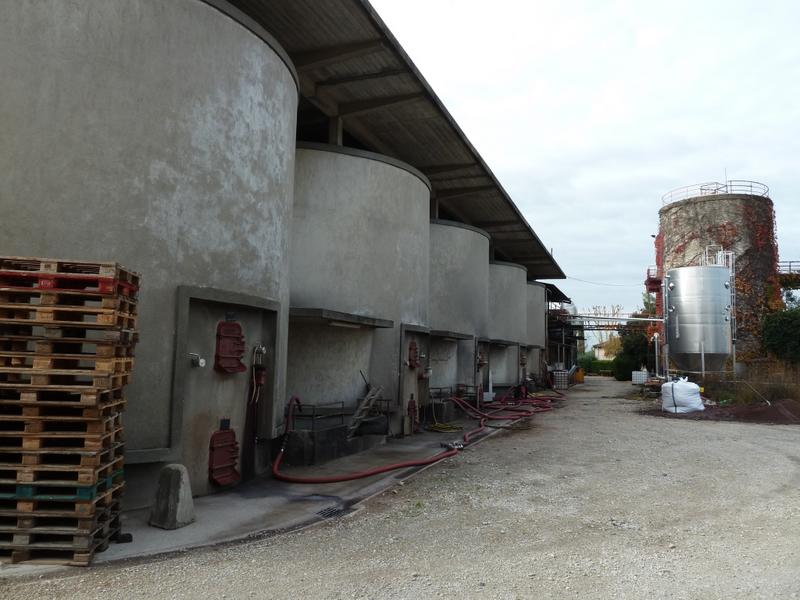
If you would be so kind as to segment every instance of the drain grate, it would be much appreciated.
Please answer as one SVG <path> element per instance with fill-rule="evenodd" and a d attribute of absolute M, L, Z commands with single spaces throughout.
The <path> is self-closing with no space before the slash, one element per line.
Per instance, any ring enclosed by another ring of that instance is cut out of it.
<path fill-rule="evenodd" d="M 316 515 L 323 518 L 332 518 L 344 515 L 351 511 L 347 509 L 334 506 L 319 510 Z"/>

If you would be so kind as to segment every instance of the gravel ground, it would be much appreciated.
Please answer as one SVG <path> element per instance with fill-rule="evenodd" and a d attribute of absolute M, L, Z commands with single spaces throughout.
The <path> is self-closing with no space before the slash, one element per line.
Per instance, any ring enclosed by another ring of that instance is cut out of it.
<path fill-rule="evenodd" d="M 38 599 L 53 598 L 419 598 L 800 598 L 800 427 L 670 420 L 640 415 L 641 402 L 623 399 L 631 385 L 590 377 L 586 385 L 572 391 L 563 409 L 537 417 L 531 429 L 504 433 L 416 476 L 401 487 L 369 501 L 362 511 L 309 530 L 214 549 L 202 549 L 147 561 L 116 564 L 31 580 L 0 580 L 0 598 Z"/>

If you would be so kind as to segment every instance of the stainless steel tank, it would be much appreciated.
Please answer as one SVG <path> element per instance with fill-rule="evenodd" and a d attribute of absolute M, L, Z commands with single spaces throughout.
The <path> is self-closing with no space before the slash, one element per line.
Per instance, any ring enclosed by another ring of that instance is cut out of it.
<path fill-rule="evenodd" d="M 694 266 L 675 268 L 668 271 L 667 288 L 668 297 L 667 308 L 667 331 L 670 356 L 680 370 L 699 372 L 722 371 L 732 349 L 731 320 L 731 272 L 726 266 Z"/>

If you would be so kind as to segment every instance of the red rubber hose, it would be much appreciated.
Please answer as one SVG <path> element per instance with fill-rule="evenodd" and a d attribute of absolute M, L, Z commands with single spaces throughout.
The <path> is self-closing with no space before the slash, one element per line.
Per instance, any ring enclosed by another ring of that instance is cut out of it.
<path fill-rule="evenodd" d="M 276 479 L 290 483 L 305 484 L 318 484 L 344 482 L 368 477 L 395 470 L 417 466 L 425 466 L 457 454 L 458 449 L 449 449 L 427 458 L 405 461 L 347 474 L 321 477 L 301 477 L 285 475 L 279 471 L 284 456 L 287 439 L 293 428 L 294 412 L 296 406 L 300 404 L 300 399 L 295 396 L 289 400 L 287 420 L 283 443 L 278 455 L 272 465 L 272 474 Z"/>
<path fill-rule="evenodd" d="M 295 408 L 300 405 L 300 399 L 293 395 L 288 405 L 286 426 L 282 446 L 272 466 L 272 474 L 276 479 L 290 483 L 305 484 L 320 484 L 344 482 L 368 477 L 400 469 L 428 465 L 458 454 L 458 450 L 454 448 L 448 449 L 427 458 L 405 461 L 347 474 L 319 477 L 300 477 L 287 475 L 280 472 L 280 468 L 284 455 L 289 433 L 293 430 L 294 414 Z M 490 413 L 482 412 L 459 398 L 453 397 L 452 401 L 471 417 L 479 420 L 479 426 L 463 434 L 462 438 L 465 445 L 472 443 L 473 437 L 486 430 L 486 420 L 504 420 L 514 422 L 551 408 L 525 408 L 519 404 L 498 407 Z M 497 413 L 515 412 L 511 415 L 502 415 Z"/>

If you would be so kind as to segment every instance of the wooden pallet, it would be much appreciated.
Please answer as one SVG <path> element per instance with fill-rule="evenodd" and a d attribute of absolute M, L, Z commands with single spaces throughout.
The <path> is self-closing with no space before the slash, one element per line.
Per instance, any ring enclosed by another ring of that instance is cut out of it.
<path fill-rule="evenodd" d="M 92 515 L 75 515 L 70 513 L 56 514 L 29 513 L 16 511 L 0 511 L 0 532 L 13 533 L 35 532 L 44 533 L 91 533 L 97 530 L 99 525 L 118 518 L 120 510 L 119 501 L 114 501 L 109 506 L 98 507 Z"/>
<path fill-rule="evenodd" d="M 124 482 L 114 483 L 112 488 L 99 492 L 93 499 L 65 500 L 25 498 L 10 498 L 0 499 L 0 512 L 6 514 L 10 512 L 21 514 L 25 514 L 41 516 L 68 516 L 78 518 L 87 518 L 119 501 L 124 489 Z"/>
<path fill-rule="evenodd" d="M 111 489 L 117 484 L 122 483 L 124 479 L 124 471 L 120 468 L 98 479 L 97 483 L 87 486 L 77 485 L 73 482 L 61 482 L 5 483 L 0 482 L 0 500 L 23 501 L 59 501 L 68 502 L 92 500 L 104 492 Z"/>
<path fill-rule="evenodd" d="M 0 453 L 5 453 L 23 450 L 35 450 L 50 451 L 54 449 L 63 449 L 70 448 L 88 450 L 98 450 L 112 447 L 115 443 L 123 441 L 123 430 L 119 422 L 115 422 L 117 429 L 100 432 L 62 431 L 40 432 L 12 431 L 0 430 Z"/>
<path fill-rule="evenodd" d="M 63 407 L 73 406 L 84 408 L 99 408 L 125 401 L 122 387 L 118 387 L 108 390 L 82 389 L 70 391 L 54 390 L 46 388 L 41 390 L 18 389 L 12 388 L 0 389 L 0 404 L 12 404 Z"/>
<path fill-rule="evenodd" d="M 72 308 L 101 309 L 133 315 L 138 314 L 138 301 L 118 295 L 105 296 L 88 293 L 82 291 L 60 292 L 55 292 L 40 290 L 33 290 L 29 288 L 4 288 L 0 285 L 0 304 L 9 305 L 15 307 L 38 306 L 56 309 L 61 308 Z"/>
<path fill-rule="evenodd" d="M 14 563 L 53 564 L 84 567 L 90 565 L 95 554 L 106 550 L 112 541 L 118 538 L 121 527 L 118 516 L 100 524 L 96 530 L 91 533 L 76 532 L 52 533 L 33 532 L 8 534 L 0 534 L 0 561 Z M 11 541 L 5 541 L 9 536 Z"/>
<path fill-rule="evenodd" d="M 124 456 L 125 444 L 121 441 L 115 441 L 109 447 L 91 450 L 79 448 L 7 449 L 0 451 L 0 470 L 27 467 L 39 467 L 53 471 L 67 470 L 76 471 L 91 471 L 111 462 L 116 458 Z"/>
<path fill-rule="evenodd" d="M 100 307 L 72 306 L 49 306 L 25 304 L 16 304 L 5 302 L 0 304 L 0 324 L 9 325 L 32 325 L 50 328 L 56 327 L 74 329 L 78 328 L 136 330 L 138 315 Z"/>
<path fill-rule="evenodd" d="M 69 465 L 6 465 L 0 464 L 0 485 L 23 484 L 68 485 L 91 486 L 95 485 L 105 478 L 124 467 L 124 456 L 115 456 L 109 462 L 98 467 L 86 467 L 82 468 Z"/>
<path fill-rule="evenodd" d="M 73 341 L 49 338 L 45 340 L 22 337 L 6 336 L 0 338 L 0 354 L 9 356 L 18 355 L 26 356 L 31 355 L 43 357 L 54 356 L 52 357 L 76 358 L 91 360 L 115 358 L 134 358 L 135 345 L 129 344 L 120 344 L 113 341 L 96 340 L 85 340 Z"/>
<path fill-rule="evenodd" d="M 41 354 L 32 352 L 12 351 L 0 351 L 0 368 L 29 369 L 33 371 L 50 370 L 73 370 L 96 374 L 119 373 L 129 373 L 133 368 L 135 360 L 131 357 L 101 357 L 78 354 Z"/>
<path fill-rule="evenodd" d="M 31 325 L 20 321 L 13 321 L 13 323 L 0 323 L 0 341 L 33 342 L 39 341 L 44 342 L 108 346 L 123 345 L 131 346 L 138 342 L 138 332 L 134 330 L 74 328 L 70 327 L 53 327 L 49 328 L 35 324 Z"/>
<path fill-rule="evenodd" d="M 126 403 L 123 397 L 100 406 L 87 406 L 63 403 L 49 404 L 28 404 L 0 399 L 0 423 L 14 421 L 57 421 L 61 422 L 99 420 L 105 419 L 123 411 Z"/>
<path fill-rule="evenodd" d="M 0 285 L 9 281 L 18 281 L 31 282 L 31 286 L 46 289 L 66 289 L 95 290 L 99 293 L 112 294 L 117 293 L 134 298 L 140 286 L 140 275 L 116 263 L 106 262 L 67 261 L 63 260 L 26 257 L 0 257 Z"/>
<path fill-rule="evenodd" d="M 60 419 L 40 419 L 36 420 L 20 418 L 16 420 L 8 419 L 0 420 L 0 441 L 4 438 L 89 438 L 103 436 L 122 428 L 122 413 L 113 412 L 99 419 L 85 419 L 64 421 Z"/>
<path fill-rule="evenodd" d="M 69 369 L 46 369 L 38 370 L 10 367 L 0 367 L 0 389 L 33 390 L 44 390 L 70 392 L 80 392 L 86 390 L 103 391 L 122 387 L 128 384 L 131 378 L 131 373 L 95 373 Z"/>

